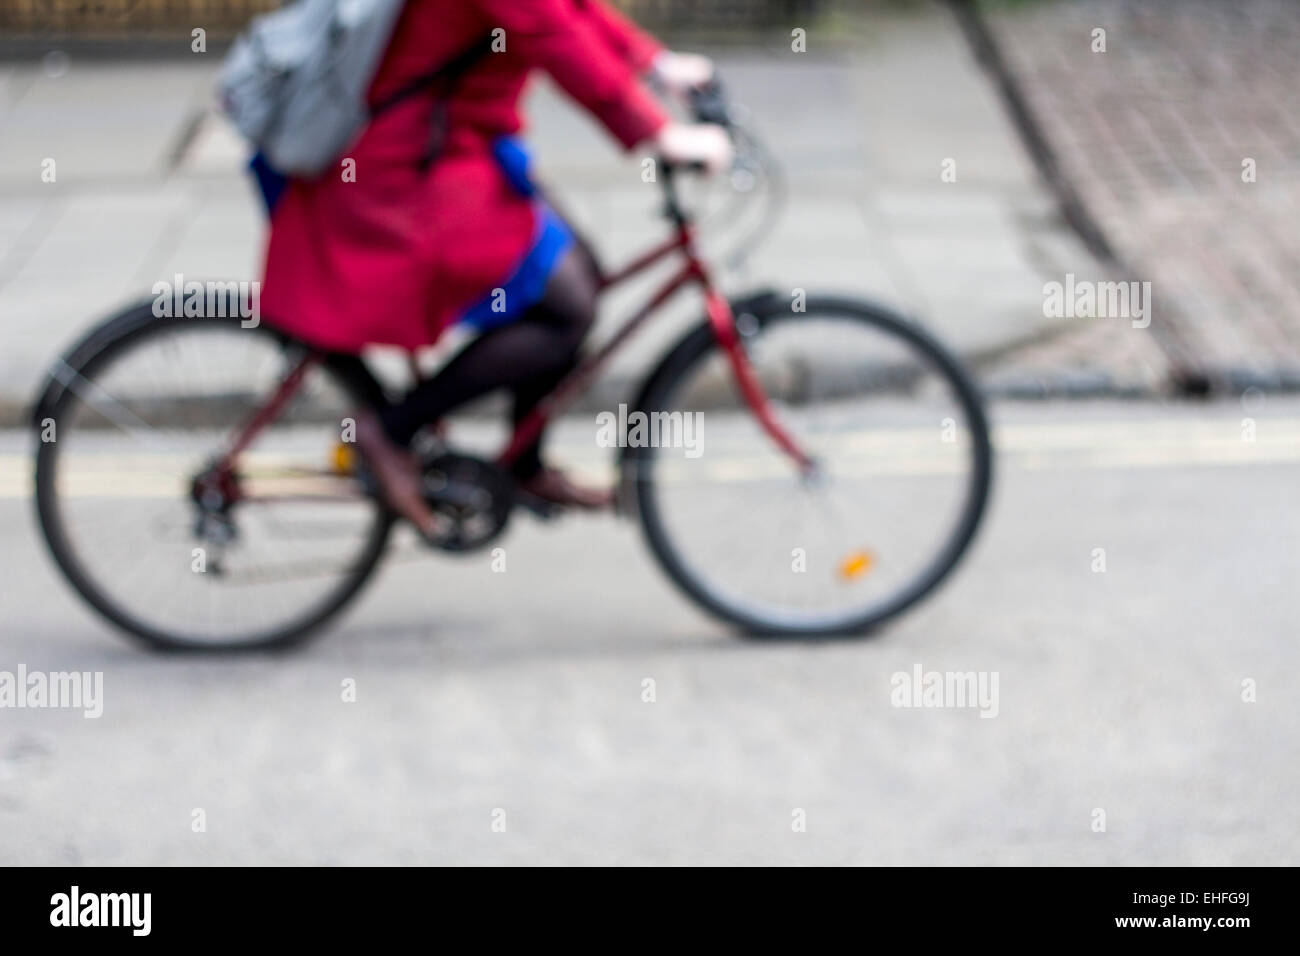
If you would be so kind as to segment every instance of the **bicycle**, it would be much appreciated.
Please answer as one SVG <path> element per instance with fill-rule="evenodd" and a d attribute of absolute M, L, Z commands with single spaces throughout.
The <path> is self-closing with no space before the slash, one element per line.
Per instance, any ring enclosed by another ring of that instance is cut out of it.
<path fill-rule="evenodd" d="M 704 610 L 750 634 L 809 638 L 864 634 L 923 599 L 951 572 L 970 545 L 985 509 L 991 480 L 991 446 L 981 397 L 958 361 L 918 324 L 870 302 L 831 296 L 790 297 L 770 290 L 727 299 L 697 248 L 697 218 L 681 200 L 677 169 L 659 160 L 657 169 L 671 236 L 602 280 L 606 289 L 674 257 L 678 270 L 522 422 L 494 459 L 456 451 L 448 437 L 432 430 L 417 442 L 429 502 L 444 524 L 432 546 L 447 553 L 475 553 L 497 540 L 521 505 L 552 518 L 554 514 L 518 497 L 506 468 L 549 422 L 586 390 L 609 359 L 671 296 L 691 285 L 703 294 L 706 318 L 674 344 L 651 371 L 629 408 L 671 430 L 693 414 L 708 424 L 709 440 L 693 455 L 672 441 L 619 442 L 619 513 L 638 518 L 648 546 L 670 579 Z M 395 521 L 345 439 L 348 410 L 365 401 L 356 384 L 334 375 L 319 352 L 262 324 L 246 329 L 233 302 L 216 298 L 196 317 L 159 317 L 147 299 L 104 321 L 57 359 L 34 406 L 33 423 L 44 438 L 36 453 L 36 509 L 54 561 L 78 593 L 108 621 L 154 648 L 246 649 L 289 646 L 316 631 L 356 595 L 384 558 Z M 757 190 L 778 198 L 780 180 L 770 155 L 716 86 L 691 100 L 696 119 L 726 127 L 737 146 L 731 181 L 742 204 Z M 761 220 L 768 223 L 778 200 L 772 198 Z"/>

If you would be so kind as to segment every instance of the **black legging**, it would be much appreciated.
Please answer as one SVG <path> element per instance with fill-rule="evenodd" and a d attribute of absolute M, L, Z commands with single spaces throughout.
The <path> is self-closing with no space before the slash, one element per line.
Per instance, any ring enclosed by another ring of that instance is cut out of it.
<path fill-rule="evenodd" d="M 576 364 L 581 344 L 594 321 L 598 282 L 595 262 L 582 245 L 575 245 L 565 254 L 553 272 L 541 300 L 515 320 L 478 336 L 455 356 L 432 378 L 419 384 L 395 404 L 379 403 L 379 416 L 391 440 L 407 446 L 417 432 L 463 404 L 499 388 L 509 387 L 513 396 L 512 421 L 519 422 Z M 518 458 L 511 469 L 517 478 L 527 478 L 541 469 L 540 438 Z M 327 362 L 344 377 L 356 375 L 356 356 L 331 355 Z"/>

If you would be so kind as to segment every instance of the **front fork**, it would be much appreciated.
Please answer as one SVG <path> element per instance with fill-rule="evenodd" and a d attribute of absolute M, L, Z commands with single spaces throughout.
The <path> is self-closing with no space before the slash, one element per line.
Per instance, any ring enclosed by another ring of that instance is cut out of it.
<path fill-rule="evenodd" d="M 734 314 L 730 304 L 717 290 L 709 289 L 705 294 L 708 319 L 720 346 L 726 355 L 738 387 L 744 399 L 765 432 L 780 449 L 792 458 L 805 478 L 812 477 L 816 472 L 816 463 L 798 444 L 795 439 L 777 416 L 756 373 L 737 328 Z"/>

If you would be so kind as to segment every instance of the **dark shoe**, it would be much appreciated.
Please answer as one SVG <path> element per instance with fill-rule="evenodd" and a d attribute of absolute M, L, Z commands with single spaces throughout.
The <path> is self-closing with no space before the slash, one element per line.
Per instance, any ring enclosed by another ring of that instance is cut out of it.
<path fill-rule="evenodd" d="M 392 509 L 412 523 L 425 538 L 435 535 L 438 519 L 423 498 L 422 477 L 416 459 L 406 450 L 389 439 L 377 415 L 369 410 L 354 414 L 356 444 L 378 484 L 383 498 Z"/>
<path fill-rule="evenodd" d="M 543 467 L 538 473 L 517 483 L 520 491 L 554 505 L 591 510 L 602 510 L 613 506 L 614 496 L 612 490 L 585 487 L 575 484 L 560 470 Z"/>

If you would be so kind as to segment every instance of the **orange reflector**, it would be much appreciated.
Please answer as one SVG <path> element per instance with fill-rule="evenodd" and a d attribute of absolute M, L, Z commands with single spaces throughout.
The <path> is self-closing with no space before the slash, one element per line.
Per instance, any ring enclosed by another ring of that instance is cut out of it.
<path fill-rule="evenodd" d="M 355 452 L 348 444 L 341 442 L 334 447 L 332 464 L 335 472 L 341 475 L 347 475 L 352 473 L 355 463 Z"/>
<path fill-rule="evenodd" d="M 873 565 L 873 560 L 870 554 L 865 551 L 855 551 L 846 556 L 839 565 L 839 572 L 841 577 L 847 580 L 859 577 L 869 572 Z"/>

